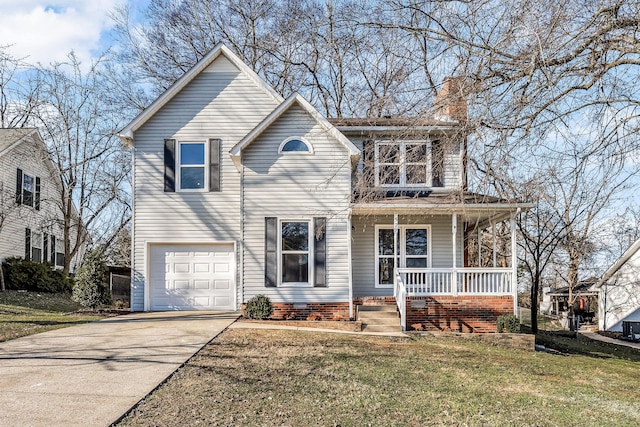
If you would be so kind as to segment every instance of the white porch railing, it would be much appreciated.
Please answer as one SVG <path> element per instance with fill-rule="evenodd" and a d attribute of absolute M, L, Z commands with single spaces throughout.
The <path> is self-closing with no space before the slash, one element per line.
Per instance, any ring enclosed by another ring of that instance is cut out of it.
<path fill-rule="evenodd" d="M 400 315 L 401 321 L 402 330 L 405 331 L 406 329 L 406 308 L 407 292 L 405 283 L 404 283 L 402 275 L 396 270 L 394 278 L 394 294 Z"/>
<path fill-rule="evenodd" d="M 397 268 L 396 288 L 400 282 L 404 284 L 407 296 L 442 295 L 512 295 L 514 288 L 512 269 L 507 268 Z"/>

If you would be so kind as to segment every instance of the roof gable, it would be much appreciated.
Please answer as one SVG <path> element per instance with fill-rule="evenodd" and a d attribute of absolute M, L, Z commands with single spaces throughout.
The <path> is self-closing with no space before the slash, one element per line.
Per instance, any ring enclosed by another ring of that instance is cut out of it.
<path fill-rule="evenodd" d="M 624 253 L 603 275 L 596 285 L 596 287 L 600 287 L 604 284 L 616 273 L 640 250 L 640 239 L 636 240 Z"/>
<path fill-rule="evenodd" d="M 294 93 L 277 107 L 257 126 L 230 150 L 229 154 L 237 168 L 240 169 L 241 157 L 242 150 L 246 148 L 272 124 L 294 105 L 299 105 L 320 125 L 334 138 L 346 148 L 352 161 L 352 167 L 357 164 L 360 154 L 360 150 L 344 135 L 339 131 L 310 104 L 299 94 Z"/>
<path fill-rule="evenodd" d="M 283 98 L 236 55 L 228 48 L 224 44 L 219 43 L 206 55 L 184 74 L 169 88 L 131 121 L 127 126 L 123 128 L 119 135 L 121 139 L 130 144 L 133 142 L 133 134 L 152 117 L 165 105 L 172 99 L 197 76 L 211 66 L 218 58 L 223 57 L 233 64 L 238 70 L 249 78 L 256 84 L 257 88 L 263 91 L 278 103 L 282 102 Z"/>
<path fill-rule="evenodd" d="M 0 157 L 6 154 L 14 148 L 19 145 L 28 138 L 37 139 L 42 141 L 36 128 L 0 128 Z"/>

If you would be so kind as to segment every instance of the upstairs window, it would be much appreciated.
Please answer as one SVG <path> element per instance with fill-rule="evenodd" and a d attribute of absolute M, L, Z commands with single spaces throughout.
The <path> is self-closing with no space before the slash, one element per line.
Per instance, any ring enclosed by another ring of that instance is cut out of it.
<path fill-rule="evenodd" d="M 280 145 L 279 149 L 279 153 L 283 154 L 290 153 L 303 153 L 312 154 L 313 152 L 312 147 L 310 143 L 304 139 L 299 137 L 290 137 L 283 141 Z"/>
<path fill-rule="evenodd" d="M 438 173 L 437 177 L 432 176 L 434 170 L 433 163 L 436 152 L 432 153 L 432 148 L 439 147 L 436 140 L 432 142 L 424 141 L 380 141 L 375 144 L 375 185 L 382 187 L 420 187 L 441 186 L 441 166 L 437 169 Z"/>
<path fill-rule="evenodd" d="M 207 181 L 206 152 L 206 144 L 202 143 L 192 143 L 182 142 L 179 144 L 178 163 L 178 168 L 179 186 L 180 190 L 202 190 L 207 188 L 206 179 Z"/>
<path fill-rule="evenodd" d="M 16 200 L 17 204 L 20 204 L 33 207 L 37 210 L 40 210 L 40 204 L 41 182 L 40 178 L 23 172 L 19 167 L 17 171 Z"/>

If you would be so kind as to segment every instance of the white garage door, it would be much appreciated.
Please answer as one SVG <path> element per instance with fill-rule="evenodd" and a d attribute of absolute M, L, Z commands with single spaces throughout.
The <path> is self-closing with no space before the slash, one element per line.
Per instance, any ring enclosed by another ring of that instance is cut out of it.
<path fill-rule="evenodd" d="M 150 245 L 150 309 L 155 311 L 172 310 L 205 310 L 234 309 L 235 289 L 234 253 L 232 244 L 220 244 L 164 245 Z"/>

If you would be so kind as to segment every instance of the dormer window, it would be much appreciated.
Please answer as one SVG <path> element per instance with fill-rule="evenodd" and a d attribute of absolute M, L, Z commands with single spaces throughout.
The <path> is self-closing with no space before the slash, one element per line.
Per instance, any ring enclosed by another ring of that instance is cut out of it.
<path fill-rule="evenodd" d="M 301 153 L 311 154 L 314 152 L 310 143 L 304 139 L 300 137 L 290 137 L 283 141 L 280 145 L 278 152 L 282 154 L 292 153 L 296 153 L 303 154 Z"/>
<path fill-rule="evenodd" d="M 375 185 L 382 187 L 437 187 L 442 186 L 441 177 L 440 155 L 441 150 L 432 153 L 433 148 L 439 147 L 438 141 L 409 141 L 378 141 L 375 145 Z M 433 164 L 438 156 L 438 165 Z M 435 171 L 437 176 L 432 176 Z"/>

